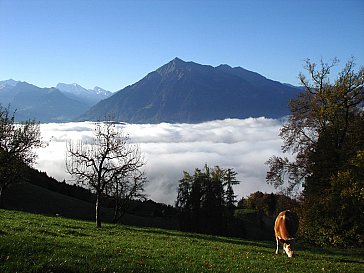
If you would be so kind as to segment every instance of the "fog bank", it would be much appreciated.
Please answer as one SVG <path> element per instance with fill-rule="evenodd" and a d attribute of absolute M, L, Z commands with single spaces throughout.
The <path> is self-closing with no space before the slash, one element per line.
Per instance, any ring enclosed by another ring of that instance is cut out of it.
<path fill-rule="evenodd" d="M 176 201 L 178 181 L 182 176 L 184 170 L 192 173 L 195 168 L 203 168 L 205 163 L 212 167 L 218 165 L 223 168 L 233 168 L 238 174 L 237 179 L 242 182 L 233 189 L 239 198 L 258 190 L 265 192 L 275 191 L 273 187 L 266 184 L 265 179 L 267 167 L 264 163 L 272 154 L 279 155 L 282 142 L 278 135 L 282 122 L 277 120 L 262 118 L 250 118 L 248 119 L 228 119 L 195 124 L 171 124 L 167 123 L 155 124 L 135 124 L 117 125 L 123 127 L 125 132 L 129 134 L 131 142 L 139 144 L 146 160 L 145 172 L 149 181 L 145 189 L 147 196 L 155 201 L 172 204 Z M 70 139 L 86 139 L 92 137 L 94 122 L 75 122 L 73 123 L 57 123 L 41 124 L 41 129 L 43 140 L 48 141 L 49 145 L 45 148 L 37 150 L 38 158 L 36 168 L 46 172 L 51 176 L 61 181 L 65 179 L 71 183 L 71 178 L 65 171 L 66 141 Z"/>

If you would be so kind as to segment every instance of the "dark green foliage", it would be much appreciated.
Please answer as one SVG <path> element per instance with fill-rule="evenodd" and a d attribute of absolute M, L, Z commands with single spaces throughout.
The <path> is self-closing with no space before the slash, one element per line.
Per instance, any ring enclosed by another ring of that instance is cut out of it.
<path fill-rule="evenodd" d="M 241 208 L 248 209 L 252 209 L 257 211 L 267 216 L 275 218 L 281 211 L 287 210 L 291 210 L 296 211 L 299 209 L 300 205 L 298 201 L 280 193 L 278 194 L 271 193 L 269 194 L 258 191 L 251 194 L 247 197 L 239 202 Z"/>
<path fill-rule="evenodd" d="M 238 235 L 242 232 L 233 216 L 236 200 L 236 196 L 234 195 L 233 186 L 239 183 L 236 179 L 236 173 L 231 169 L 223 169 L 217 166 L 211 170 L 206 164 L 203 171 L 196 168 L 193 176 L 184 171 L 184 175 L 179 184 L 176 205 L 180 213 L 180 225 L 181 229 L 191 231 L 215 234 L 233 234 Z"/>
<path fill-rule="evenodd" d="M 311 243 L 319 245 L 352 246 L 360 246 L 364 245 L 364 198 L 363 194 L 364 184 L 364 149 L 358 151 L 356 155 L 344 164 L 340 164 L 339 170 L 327 177 L 321 176 L 319 172 L 314 174 L 307 179 L 304 193 L 305 199 L 302 210 L 305 223 L 302 227 L 302 232 Z"/>

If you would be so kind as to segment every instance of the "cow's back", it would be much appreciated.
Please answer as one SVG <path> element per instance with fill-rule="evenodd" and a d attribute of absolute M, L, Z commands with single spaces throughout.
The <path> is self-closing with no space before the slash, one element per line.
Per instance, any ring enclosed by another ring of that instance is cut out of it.
<path fill-rule="evenodd" d="M 284 211 L 282 211 L 277 217 L 276 219 L 274 228 L 275 232 L 275 236 L 279 238 L 280 239 L 286 240 L 294 238 L 296 233 L 298 229 L 298 218 L 296 214 L 288 210 Z"/>

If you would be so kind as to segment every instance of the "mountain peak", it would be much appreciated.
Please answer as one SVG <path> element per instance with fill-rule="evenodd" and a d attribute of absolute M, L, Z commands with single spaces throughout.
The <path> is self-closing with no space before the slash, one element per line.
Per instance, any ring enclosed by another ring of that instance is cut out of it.
<path fill-rule="evenodd" d="M 177 57 L 172 60 L 155 71 L 157 72 L 161 75 L 166 75 L 174 72 L 179 69 L 182 69 L 185 65 L 187 63 Z"/>
<path fill-rule="evenodd" d="M 229 70 L 233 68 L 229 65 L 225 64 L 222 64 L 216 67 L 218 69 L 222 69 Z"/>
<path fill-rule="evenodd" d="M 212 66 L 199 64 L 191 61 L 187 62 L 177 57 L 172 60 L 166 64 L 156 70 L 156 72 L 160 74 L 161 76 L 165 76 L 172 73 L 172 74 L 176 74 L 179 78 L 186 72 L 198 71 L 205 68 L 213 68 L 211 67 Z"/>
<path fill-rule="evenodd" d="M 176 64 L 187 63 L 185 61 L 177 57 L 175 57 L 171 62 L 175 63 Z"/>
<path fill-rule="evenodd" d="M 12 79 L 8 79 L 10 80 L 0 81 L 0 89 L 5 87 L 7 86 L 14 87 L 18 82 L 19 84 L 19 82 Z"/>
<path fill-rule="evenodd" d="M 60 83 L 55 87 L 63 93 L 72 98 L 85 103 L 90 106 L 95 104 L 101 100 L 106 98 L 110 96 L 112 93 L 101 88 L 96 86 L 94 89 L 87 89 L 83 87 L 76 83 L 70 84 Z"/>
<path fill-rule="evenodd" d="M 87 90 L 81 86 L 76 83 L 71 84 L 59 83 L 56 86 L 56 88 L 63 92 L 66 92 L 74 94 L 78 94 L 87 93 Z"/>
<path fill-rule="evenodd" d="M 96 86 L 92 89 L 97 95 L 104 95 L 106 97 L 110 96 L 112 94 L 111 92 L 104 89 L 100 87 Z"/>
<path fill-rule="evenodd" d="M 168 63 L 165 65 L 169 66 L 173 66 L 175 68 L 179 68 L 184 67 L 189 63 L 187 62 L 186 62 L 183 60 L 177 57 L 176 57 Z"/>

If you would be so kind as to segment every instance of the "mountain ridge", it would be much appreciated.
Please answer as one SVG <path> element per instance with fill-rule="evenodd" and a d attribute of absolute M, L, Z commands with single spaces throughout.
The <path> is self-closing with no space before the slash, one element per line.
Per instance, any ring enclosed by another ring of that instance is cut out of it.
<path fill-rule="evenodd" d="M 15 111 L 15 117 L 17 121 L 32 119 L 42 122 L 62 122 L 71 121 L 84 112 L 91 106 L 107 96 L 103 95 L 98 95 L 97 92 L 102 90 L 90 91 L 91 95 L 83 94 L 80 95 L 63 92 L 54 87 L 48 88 L 41 88 L 30 83 L 9 79 L 11 80 L 0 81 L 0 104 L 4 107 L 10 105 L 11 111 Z M 80 86 L 80 88 L 85 89 Z"/>
<path fill-rule="evenodd" d="M 297 95 L 299 89 L 294 88 L 266 78 L 260 74 L 238 67 L 231 67 L 227 65 L 221 65 L 216 67 L 190 62 L 186 62 L 178 58 L 175 58 L 168 63 L 149 73 L 139 81 L 121 90 L 92 107 L 84 114 L 80 116 L 79 120 L 99 120 L 109 116 L 114 116 L 117 121 L 133 123 L 154 123 L 167 122 L 176 123 L 180 122 L 195 123 L 217 119 L 257 117 L 262 116 L 273 118 L 278 118 L 288 114 L 288 101 Z"/>

